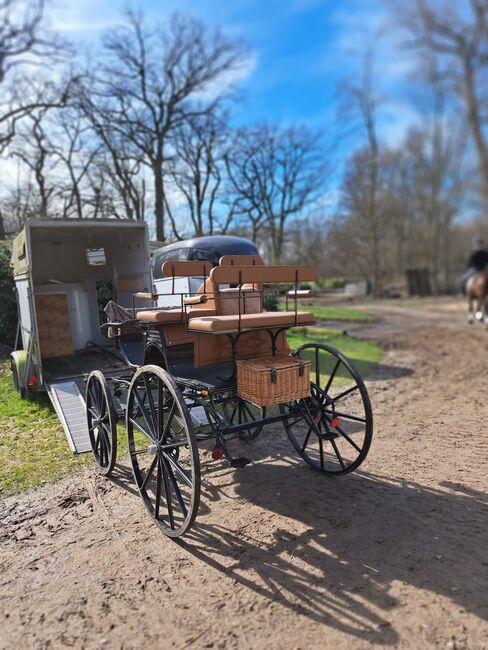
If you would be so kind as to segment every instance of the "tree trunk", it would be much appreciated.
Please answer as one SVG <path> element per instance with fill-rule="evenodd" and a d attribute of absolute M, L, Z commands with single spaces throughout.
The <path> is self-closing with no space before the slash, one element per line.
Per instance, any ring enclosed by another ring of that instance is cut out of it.
<path fill-rule="evenodd" d="M 163 172 L 163 158 L 154 161 L 152 168 L 154 177 L 155 204 L 154 211 L 156 227 L 156 237 L 159 242 L 165 242 L 164 216 L 164 195 Z"/>
<path fill-rule="evenodd" d="M 481 180 L 481 190 L 486 209 L 488 207 L 488 150 L 481 126 L 480 110 L 478 98 L 476 97 L 474 73 L 472 63 L 466 54 L 464 58 L 464 73 L 465 99 L 469 124 L 477 152 L 479 169 Z"/>

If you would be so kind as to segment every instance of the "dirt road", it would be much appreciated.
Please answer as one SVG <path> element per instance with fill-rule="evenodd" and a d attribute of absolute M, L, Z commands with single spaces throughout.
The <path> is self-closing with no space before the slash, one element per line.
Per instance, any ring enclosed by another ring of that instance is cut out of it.
<path fill-rule="evenodd" d="M 400 308 L 381 312 L 386 320 L 362 331 L 381 340 L 386 350 L 383 363 L 369 385 L 375 413 L 375 437 L 369 457 L 356 474 L 330 481 L 298 461 L 284 433 L 276 429 L 245 447 L 254 464 L 236 471 L 206 458 L 203 471 L 204 493 L 199 518 L 193 532 L 179 545 L 164 537 L 151 522 L 134 492 L 125 458 L 114 483 L 99 477 L 94 471 L 1 503 L 0 642 L 1 648 L 203 648 L 335 648 L 488 648 L 488 332 L 482 327 L 467 328 L 458 306 L 436 305 L 434 309 L 412 313 Z"/>

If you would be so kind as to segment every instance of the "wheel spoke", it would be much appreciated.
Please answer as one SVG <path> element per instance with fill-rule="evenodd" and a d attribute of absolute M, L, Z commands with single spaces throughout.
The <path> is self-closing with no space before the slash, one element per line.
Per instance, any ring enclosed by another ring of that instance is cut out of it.
<path fill-rule="evenodd" d="M 101 428 L 99 429 L 100 447 L 99 452 L 100 464 L 103 468 L 105 465 L 105 457 L 106 455 L 105 442 L 103 434 L 103 430 Z"/>
<path fill-rule="evenodd" d="M 354 391 L 359 390 L 359 386 L 356 384 L 356 385 L 344 391 L 337 396 L 333 398 L 331 398 L 331 402 L 334 403 L 338 401 Z"/>
<path fill-rule="evenodd" d="M 87 409 L 90 414 L 91 414 L 92 418 L 97 419 L 98 419 L 98 412 L 96 412 L 93 408 L 89 406 Z"/>
<path fill-rule="evenodd" d="M 145 389 L 149 405 L 149 408 L 151 416 L 151 420 L 153 425 L 152 429 L 153 429 L 155 435 L 155 439 L 158 439 L 158 428 L 157 430 L 158 422 L 158 418 L 155 407 L 154 400 L 151 388 L 148 380 L 146 374 L 144 374 L 143 377 Z"/>
<path fill-rule="evenodd" d="M 100 429 L 98 426 L 98 434 L 95 440 L 94 451 L 97 451 L 97 449 L 100 445 Z M 93 435 L 95 432 L 95 428 L 97 427 L 93 427 Z"/>
<path fill-rule="evenodd" d="M 364 418 L 363 418 L 340 412 L 333 410 L 335 411 L 333 411 L 329 409 L 324 409 L 324 413 L 333 417 L 338 417 L 342 418 L 363 423 L 365 423 L 368 421 Z"/>
<path fill-rule="evenodd" d="M 153 443 L 155 443 L 155 442 L 151 435 L 142 427 L 140 425 L 137 421 L 132 418 L 129 418 L 130 422 L 142 433 Z"/>
<path fill-rule="evenodd" d="M 327 394 L 333 381 L 337 371 L 341 363 L 341 359 L 338 359 L 332 373 L 331 374 L 328 381 L 326 386 L 323 391 L 325 393 L 323 394 Z"/>
<path fill-rule="evenodd" d="M 319 348 L 315 348 L 315 369 L 316 383 L 319 387 L 320 385 L 320 375 L 319 354 Z"/>
<path fill-rule="evenodd" d="M 168 474 L 170 471 L 167 462 L 166 464 L 162 458 L 159 461 L 161 467 L 163 478 L 163 485 L 167 507 L 169 520 L 171 529 L 175 529 L 174 518 L 173 507 L 170 484 L 168 480 Z"/>
<path fill-rule="evenodd" d="M 188 513 L 187 509 L 183 500 L 182 494 L 171 467 L 167 462 L 166 466 L 168 470 L 168 475 L 176 497 L 181 511 L 184 517 L 186 518 Z"/>
<path fill-rule="evenodd" d="M 142 415 L 147 424 L 152 435 L 151 439 L 154 443 L 157 437 L 152 425 L 150 418 L 148 417 L 147 410 L 144 405 L 143 401 L 140 397 L 135 386 L 134 387 L 134 396 L 137 402 Z"/>
<path fill-rule="evenodd" d="M 111 434 L 111 428 L 109 428 L 104 422 L 100 422 L 101 426 L 105 431 L 107 435 L 109 438 L 110 440 Z"/>
<path fill-rule="evenodd" d="M 306 437 L 301 448 L 302 453 L 304 452 L 307 445 L 312 431 L 312 427 L 309 427 Z"/>
<path fill-rule="evenodd" d="M 323 443 L 323 439 L 321 438 L 319 438 L 319 444 L 320 456 L 320 460 L 321 468 L 324 469 L 324 456 Z"/>
<path fill-rule="evenodd" d="M 158 455 L 156 455 L 157 463 L 156 491 L 155 502 L 155 518 L 158 519 L 159 517 L 160 504 L 161 494 L 162 472 L 161 463 Z"/>
<path fill-rule="evenodd" d="M 346 466 L 340 453 L 336 443 L 334 439 L 332 437 L 330 441 L 332 444 L 333 448 L 343 470 L 347 467 Z"/>
<path fill-rule="evenodd" d="M 362 450 L 351 438 L 350 438 L 340 426 L 337 426 L 336 429 L 360 454 Z"/>
<path fill-rule="evenodd" d="M 176 410 L 176 401 L 173 400 L 173 402 L 166 422 L 162 431 L 160 440 L 163 441 L 165 437 L 170 430 L 170 427 L 174 417 Z"/>
<path fill-rule="evenodd" d="M 181 467 L 177 461 L 169 454 L 164 451 L 162 451 L 163 456 L 168 463 L 174 468 L 191 489 L 192 485 L 192 480 L 187 474 Z"/>
<path fill-rule="evenodd" d="M 148 479 L 151 474 L 154 470 L 158 456 L 156 455 L 155 454 L 153 461 L 152 461 L 150 466 L 148 469 L 144 479 L 140 487 L 141 490 L 144 489 Z"/>
<path fill-rule="evenodd" d="M 159 377 L 158 378 L 158 409 L 157 413 L 158 417 L 157 422 L 157 428 L 159 439 L 160 441 L 162 438 L 163 423 L 164 403 L 164 386 Z"/>

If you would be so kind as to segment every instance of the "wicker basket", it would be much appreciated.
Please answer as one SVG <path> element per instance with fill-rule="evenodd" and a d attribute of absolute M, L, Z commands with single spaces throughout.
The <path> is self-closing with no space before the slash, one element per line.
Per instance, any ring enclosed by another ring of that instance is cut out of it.
<path fill-rule="evenodd" d="M 305 360 L 285 355 L 278 355 L 270 357 L 237 361 L 237 387 L 238 395 L 247 401 L 260 406 L 266 406 L 274 404 L 283 403 L 310 396 L 310 361 Z"/>

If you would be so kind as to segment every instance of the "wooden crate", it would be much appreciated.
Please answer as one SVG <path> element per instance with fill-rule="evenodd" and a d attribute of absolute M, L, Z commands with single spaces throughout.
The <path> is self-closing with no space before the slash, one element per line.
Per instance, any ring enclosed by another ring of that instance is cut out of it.
<path fill-rule="evenodd" d="M 73 354 L 73 347 L 69 315 L 68 297 L 66 293 L 51 293 L 49 294 L 39 294 L 35 296 L 36 314 L 38 329 L 40 348 L 40 353 L 42 358 L 50 358 L 69 355 Z"/>

